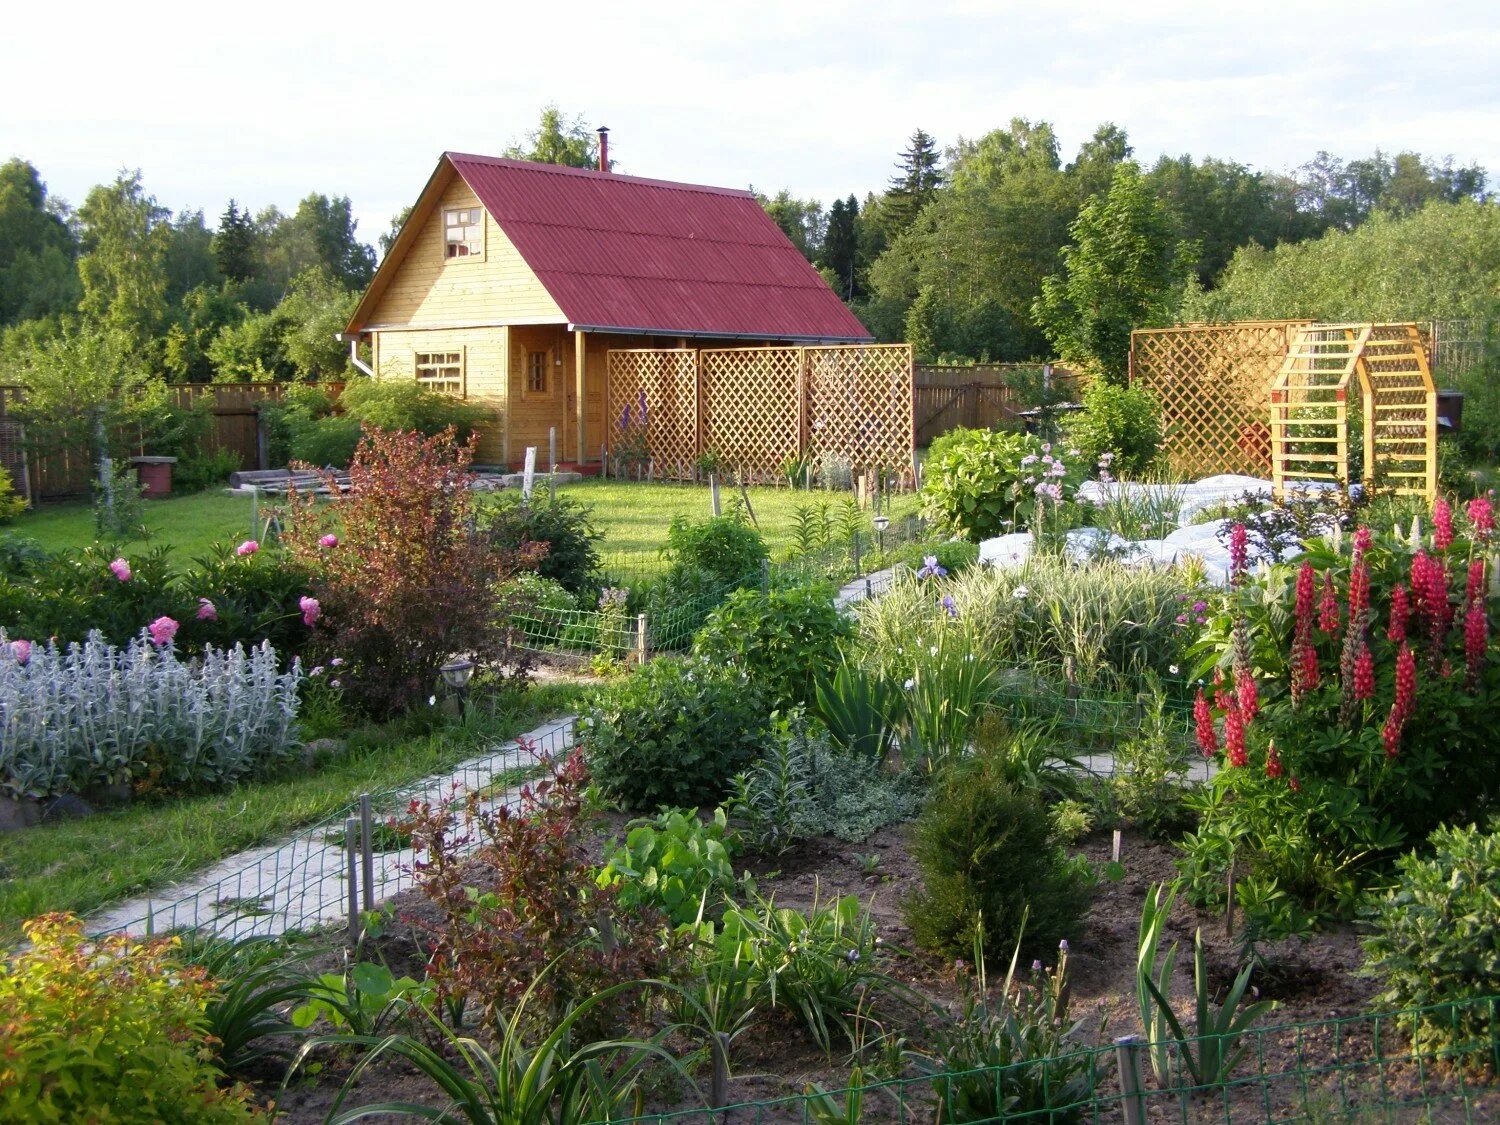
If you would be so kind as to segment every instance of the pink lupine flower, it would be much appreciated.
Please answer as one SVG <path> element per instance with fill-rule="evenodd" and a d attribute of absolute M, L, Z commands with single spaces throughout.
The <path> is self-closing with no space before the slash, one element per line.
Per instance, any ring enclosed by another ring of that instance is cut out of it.
<path fill-rule="evenodd" d="M 254 540 L 246 540 L 239 545 L 236 550 L 236 554 L 240 557 L 248 557 L 259 551 L 260 547 L 258 542 Z"/>
<path fill-rule="evenodd" d="M 1236 702 L 1232 699 L 1225 715 L 1225 747 L 1227 764 L 1231 767 L 1245 767 L 1248 763 L 1243 717 Z"/>
<path fill-rule="evenodd" d="M 340 544 L 337 535 L 331 534 L 326 534 L 319 539 L 319 546 L 326 549 L 336 547 Z"/>
<path fill-rule="evenodd" d="M 1197 741 L 1204 758 L 1211 758 L 1217 750 L 1218 743 L 1211 710 L 1202 688 L 1199 687 L 1194 704 L 1194 713 Z"/>
<path fill-rule="evenodd" d="M 1280 778 L 1284 772 L 1283 766 L 1273 740 L 1268 746 L 1266 768 L 1266 776 L 1270 779 Z"/>
<path fill-rule="evenodd" d="M 1351 622 L 1357 621 L 1362 613 L 1369 608 L 1371 579 L 1369 562 L 1362 557 L 1362 553 L 1357 551 L 1355 564 L 1351 573 L 1349 591 L 1349 605 Z"/>
<path fill-rule="evenodd" d="M 1476 497 L 1468 502 L 1466 509 L 1466 515 L 1473 528 L 1479 533 L 1487 534 L 1495 531 L 1495 521 L 1493 505 L 1487 497 Z"/>
<path fill-rule="evenodd" d="M 115 559 L 110 563 L 108 568 L 120 582 L 127 582 L 131 580 L 132 574 L 131 568 L 128 562 L 125 558 L 121 557 Z"/>
<path fill-rule="evenodd" d="M 148 632 L 153 643 L 159 647 L 171 643 L 180 627 L 178 622 L 167 616 L 162 616 L 150 623 L 148 627 Z"/>
<path fill-rule="evenodd" d="M 1354 697 L 1358 701 L 1364 701 L 1372 698 L 1375 692 L 1375 673 L 1373 655 L 1368 647 L 1362 647 L 1354 665 L 1353 680 Z"/>
<path fill-rule="evenodd" d="M 1324 577 L 1323 589 L 1319 609 L 1319 627 L 1322 631 L 1331 635 L 1340 629 L 1341 621 L 1339 603 L 1332 574 L 1328 571 Z"/>
<path fill-rule="evenodd" d="M 1353 540 L 1353 554 L 1356 561 L 1368 552 L 1372 542 L 1372 532 L 1368 526 L 1361 526 L 1356 530 Z"/>
<path fill-rule="evenodd" d="M 1244 523 L 1236 523 L 1231 528 L 1229 544 L 1231 581 L 1237 585 L 1243 582 L 1248 570 L 1248 546 L 1247 531 Z"/>
<path fill-rule="evenodd" d="M 1488 646 L 1488 621 L 1484 598 L 1484 560 L 1477 559 L 1470 563 L 1467 597 L 1467 607 L 1464 623 L 1464 638 L 1466 665 L 1466 686 L 1470 692 L 1477 691 Z"/>
<path fill-rule="evenodd" d="M 218 617 L 216 608 L 213 602 L 205 597 L 198 598 L 199 604 L 196 613 L 196 619 L 200 621 L 217 621 Z"/>
<path fill-rule="evenodd" d="M 1258 686 L 1254 676 L 1236 677 L 1236 698 L 1246 723 L 1252 722 L 1258 713 Z"/>
<path fill-rule="evenodd" d="M 31 654 L 32 646 L 30 641 L 25 639 L 18 639 L 11 642 L 12 653 L 17 664 L 25 666 L 28 662 Z"/>
<path fill-rule="evenodd" d="M 302 618 L 305 625 L 310 626 L 314 625 L 321 615 L 320 603 L 315 599 L 309 596 L 302 596 L 299 601 L 299 607 L 302 613 Z"/>
<path fill-rule="evenodd" d="M 1433 507 L 1434 531 L 1434 545 L 1436 549 L 1443 550 L 1451 545 L 1454 537 L 1453 515 L 1451 507 L 1444 498 L 1438 497 L 1435 501 Z"/>
<path fill-rule="evenodd" d="M 1392 592 L 1390 617 L 1387 637 L 1393 644 L 1405 644 L 1411 608 L 1407 588 L 1399 583 Z"/>
<path fill-rule="evenodd" d="M 1399 715 L 1403 724 L 1414 712 L 1417 686 L 1415 657 L 1409 646 L 1403 644 L 1398 654 L 1396 663 L 1394 708 Z"/>

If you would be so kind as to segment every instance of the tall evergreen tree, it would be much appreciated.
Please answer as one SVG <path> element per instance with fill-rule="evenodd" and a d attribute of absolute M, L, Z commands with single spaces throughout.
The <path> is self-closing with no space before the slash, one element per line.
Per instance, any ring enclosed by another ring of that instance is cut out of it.
<path fill-rule="evenodd" d="M 212 244 L 214 258 L 221 273 L 231 282 L 243 282 L 254 276 L 256 264 L 255 242 L 256 234 L 253 220 L 249 212 L 240 210 L 235 200 L 231 199 L 219 222 Z"/>
<path fill-rule="evenodd" d="M 935 139 L 919 127 L 909 140 L 909 148 L 900 152 L 897 175 L 892 177 L 886 196 L 885 212 L 892 237 L 909 227 L 923 208 L 934 196 L 943 179 L 940 158 Z"/>
<path fill-rule="evenodd" d="M 859 252 L 859 203 L 852 193 L 846 200 L 835 199 L 829 211 L 820 260 L 820 264 L 832 272 L 838 279 L 838 291 L 845 300 L 852 300 L 857 294 L 856 274 Z"/>

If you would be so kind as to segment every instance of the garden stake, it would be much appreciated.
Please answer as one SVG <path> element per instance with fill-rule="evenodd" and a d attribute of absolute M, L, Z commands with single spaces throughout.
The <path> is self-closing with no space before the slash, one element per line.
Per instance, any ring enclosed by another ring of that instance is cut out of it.
<path fill-rule="evenodd" d="M 1139 1058 L 1142 1042 L 1141 1036 L 1131 1035 L 1117 1038 L 1115 1042 L 1123 1106 L 1126 1125 L 1146 1125 L 1144 1097 L 1140 1087 Z"/>
<path fill-rule="evenodd" d="M 600 461 L 603 478 L 607 480 L 609 475 L 608 468 L 608 461 L 607 448 L 605 445 L 601 445 Z"/>
<path fill-rule="evenodd" d="M 647 618 L 646 613 L 642 613 L 637 616 L 636 652 L 638 664 L 643 664 L 647 661 L 648 651 Z"/>
<path fill-rule="evenodd" d="M 770 564 L 769 559 L 763 559 L 761 566 L 761 587 L 763 592 L 769 592 L 770 580 Z"/>
<path fill-rule="evenodd" d="M 1225 926 L 1226 938 L 1232 940 L 1235 902 L 1236 879 L 1235 862 L 1235 852 L 1231 850 L 1227 874 L 1227 888 Z"/>
<path fill-rule="evenodd" d="M 556 473 L 558 464 L 557 457 L 557 439 L 556 426 L 549 428 L 549 470 L 552 474 Z"/>
<path fill-rule="evenodd" d="M 353 818 L 347 818 L 345 822 L 344 834 L 346 857 L 348 932 L 348 942 L 351 947 L 357 947 L 359 936 L 359 878 L 357 832 L 359 822 Z"/>
<path fill-rule="evenodd" d="M 1122 833 L 1120 829 L 1116 828 L 1113 832 L 1112 837 L 1112 862 L 1119 863 L 1122 849 Z"/>
<path fill-rule="evenodd" d="M 717 518 L 721 516 L 721 503 L 717 475 L 711 472 L 709 478 L 711 516 Z"/>
<path fill-rule="evenodd" d="M 362 860 L 362 885 L 364 910 L 368 912 L 374 910 L 372 827 L 372 812 L 370 794 L 364 793 L 359 797 L 361 854 Z"/>
<path fill-rule="evenodd" d="M 728 1034 L 722 1031 L 714 1033 L 712 1044 L 713 1067 L 711 1082 L 711 1101 L 714 1108 L 720 1108 L 728 1104 L 728 1086 L 729 1076 L 728 1053 Z"/>
<path fill-rule="evenodd" d="M 859 534 L 856 529 L 851 538 L 851 544 L 853 568 L 856 575 L 860 573 L 860 551 Z"/>

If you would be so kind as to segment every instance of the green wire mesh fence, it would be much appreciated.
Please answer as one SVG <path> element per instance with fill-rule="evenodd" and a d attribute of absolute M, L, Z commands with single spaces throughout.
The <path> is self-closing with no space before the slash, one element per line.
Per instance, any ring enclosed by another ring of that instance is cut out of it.
<path fill-rule="evenodd" d="M 713 1109 L 692 1109 L 631 1118 L 619 1125 L 688 1125 L 855 1122 L 1035 1122 L 1049 1125 L 1179 1123 L 1318 1122 L 1479 1122 L 1500 1117 L 1500 997 L 1482 997 L 1453 1004 L 1250 1029 L 1232 1043 L 1211 1035 L 1163 1044 L 1157 1052 L 1139 1036 L 1001 1067 L 932 1073 Z M 1236 1060 L 1227 1073 L 1205 1074 L 1203 1061 L 1223 1054 Z"/>
<path fill-rule="evenodd" d="M 520 786 L 536 767 L 538 755 L 565 752 L 574 742 L 575 720 L 567 716 L 533 731 L 534 738 L 512 740 L 463 762 L 446 775 L 395 788 L 358 795 L 347 807 L 290 837 L 221 862 L 187 882 L 93 915 L 88 922 L 91 932 L 159 933 L 178 930 L 192 930 L 232 939 L 297 932 L 331 924 L 357 925 L 360 913 L 411 887 L 414 856 L 409 835 L 401 827 L 403 813 L 412 802 L 436 802 L 463 790 L 478 791 L 491 803 L 515 803 Z"/>

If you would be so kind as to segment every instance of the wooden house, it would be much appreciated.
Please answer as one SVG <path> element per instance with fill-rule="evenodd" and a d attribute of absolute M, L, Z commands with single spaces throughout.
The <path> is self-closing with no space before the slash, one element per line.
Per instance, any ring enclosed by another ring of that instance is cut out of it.
<path fill-rule="evenodd" d="M 345 341 L 370 343 L 369 373 L 380 379 L 410 379 L 494 408 L 495 423 L 481 434 L 478 463 L 518 464 L 528 444 L 546 449 L 550 429 L 557 429 L 560 462 L 595 463 L 611 432 L 605 417 L 610 350 L 784 345 L 797 347 L 868 342 L 869 334 L 748 192 L 451 152 L 443 154 L 346 328 Z"/>

